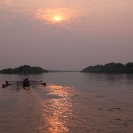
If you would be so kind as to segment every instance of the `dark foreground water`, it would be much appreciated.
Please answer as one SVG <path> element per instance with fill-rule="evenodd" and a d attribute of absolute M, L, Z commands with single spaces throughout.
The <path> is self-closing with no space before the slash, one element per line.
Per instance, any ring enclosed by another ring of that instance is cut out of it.
<path fill-rule="evenodd" d="M 0 133 L 133 133 L 133 75 L 129 75 L 99 74 L 91 74 L 76 72 L 71 73 L 49 73 L 37 75 L 27 75 L 29 79 L 38 80 L 42 80 L 47 83 L 47 87 L 39 86 L 33 86 L 28 90 L 26 90 L 21 87 L 12 86 L 2 89 L 0 86 Z M 3 84 L 5 80 L 22 80 L 24 75 L 0 75 L 0 84 Z"/>

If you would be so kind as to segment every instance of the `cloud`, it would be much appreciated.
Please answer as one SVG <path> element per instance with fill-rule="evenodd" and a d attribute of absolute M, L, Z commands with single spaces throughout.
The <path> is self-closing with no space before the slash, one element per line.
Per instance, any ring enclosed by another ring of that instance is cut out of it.
<path fill-rule="evenodd" d="M 10 0 L 8 1 L 9 0 L 5 1 L 4 1 L 0 3 L 0 27 L 6 26 L 8 25 L 13 26 L 11 25 L 17 24 L 17 22 L 18 20 L 24 22 L 24 21 L 27 22 L 32 20 L 34 15 L 34 11 L 27 8 L 25 8 L 20 5 L 21 6 L 16 6 L 13 4 L 12 4 Z"/>
<path fill-rule="evenodd" d="M 45 8 L 47 7 L 41 8 L 36 6 L 30 7 L 19 4 L 15 4 L 16 2 L 15 0 L 11 1 L 12 0 L 4 0 L 0 2 L 0 27 L 6 26 L 8 25 L 12 26 L 21 24 L 22 25 L 27 23 L 31 26 L 33 31 L 38 32 L 51 33 L 61 33 L 65 31 L 67 31 L 78 34 L 85 32 L 85 33 L 90 34 L 101 32 L 103 30 L 107 32 L 115 32 L 116 30 L 120 32 L 121 30 L 122 32 L 126 31 L 126 34 L 129 30 L 131 33 L 132 29 L 131 26 L 133 22 L 133 11 L 132 6 L 133 2 L 129 0 L 125 1 L 116 0 L 116 1 L 112 0 L 104 1 L 99 0 L 91 1 L 84 1 L 87 2 L 79 6 L 78 5 L 69 7 L 65 6 L 64 6 L 57 8 Z M 55 19 L 56 17 L 60 17 L 60 21 L 56 21 Z"/>
<path fill-rule="evenodd" d="M 62 30 L 66 30 L 73 31 L 78 29 L 76 27 L 74 30 L 75 25 L 79 23 L 80 21 L 80 17 L 82 16 L 82 12 L 79 12 L 82 10 L 78 9 L 81 7 L 77 7 L 74 9 L 70 9 L 66 7 L 58 8 L 41 8 L 35 7 L 29 8 L 20 4 L 17 4 L 17 5 L 9 0 L 8 0 L 0 3 L 0 27 L 2 28 L 8 26 L 12 26 L 10 27 L 22 25 L 29 23 L 29 25 L 31 25 L 33 31 L 38 32 L 40 31 L 46 33 L 52 32 L 53 33 L 57 33 L 61 32 L 61 33 L 65 32 Z M 61 21 L 59 22 L 55 21 L 55 17 L 57 16 L 61 18 Z"/>
<path fill-rule="evenodd" d="M 48 9 L 38 9 L 36 13 L 35 19 L 40 21 L 40 22 L 44 23 L 48 25 L 54 25 L 59 27 L 60 28 L 68 29 L 71 24 L 72 26 L 74 22 L 75 24 L 78 23 L 78 19 L 82 16 L 82 12 L 81 14 L 80 10 L 73 9 L 69 9 L 65 7 L 64 8 L 52 9 L 46 8 Z M 56 17 L 59 17 L 60 19 L 60 21 L 56 21 Z"/>

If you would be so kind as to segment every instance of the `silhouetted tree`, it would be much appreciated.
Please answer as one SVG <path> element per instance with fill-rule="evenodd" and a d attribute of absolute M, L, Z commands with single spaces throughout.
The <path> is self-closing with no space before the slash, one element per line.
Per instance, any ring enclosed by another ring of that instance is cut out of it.
<path fill-rule="evenodd" d="M 97 72 L 112 73 L 133 73 L 133 63 L 130 63 L 132 62 L 125 64 L 127 65 L 124 65 L 120 63 L 116 63 L 112 62 L 112 63 L 105 64 L 104 66 L 102 65 L 90 66 L 86 68 L 85 68 L 80 72 Z"/>
<path fill-rule="evenodd" d="M 0 73 L 2 73 L 5 74 L 3 73 L 8 74 L 19 74 L 32 73 L 39 73 L 48 72 L 48 70 L 45 70 L 40 67 L 32 67 L 28 65 L 23 65 L 25 66 L 21 66 L 19 67 L 14 69 L 10 68 L 1 70 Z"/>

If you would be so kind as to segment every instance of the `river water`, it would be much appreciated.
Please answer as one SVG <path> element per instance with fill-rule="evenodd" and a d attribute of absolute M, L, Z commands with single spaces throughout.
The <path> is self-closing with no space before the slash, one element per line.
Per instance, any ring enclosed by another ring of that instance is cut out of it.
<path fill-rule="evenodd" d="M 32 85 L 29 90 L 25 90 L 20 86 L 18 87 L 15 85 L 4 88 L 0 87 L 0 133 L 132 133 L 133 131 L 133 75 L 119 74 L 95 74 L 91 73 L 69 72 L 56 72 L 54 73 L 48 73 L 33 75 L 26 75 L 31 80 L 42 80 L 47 83 L 46 87 L 39 85 Z M 11 81 L 23 79 L 23 75 L 4 75 L 0 74 L 0 83 L 3 84 L 7 80 Z"/>

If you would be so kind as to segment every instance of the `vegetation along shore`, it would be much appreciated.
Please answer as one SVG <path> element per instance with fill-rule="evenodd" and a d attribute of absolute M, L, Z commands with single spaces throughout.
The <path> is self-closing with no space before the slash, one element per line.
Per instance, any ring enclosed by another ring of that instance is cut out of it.
<path fill-rule="evenodd" d="M 83 69 L 81 72 L 85 72 L 96 73 L 128 73 L 128 74 L 132 73 L 133 75 L 133 63 L 131 62 L 130 62 L 126 64 L 125 65 L 120 63 L 116 63 L 112 62 L 113 63 L 110 63 L 103 65 L 90 66 Z"/>
<path fill-rule="evenodd" d="M 21 66 L 17 68 L 12 69 L 14 68 L 9 68 L 1 70 L 0 71 L 1 74 L 21 74 L 28 73 L 26 74 L 39 73 L 45 73 L 50 71 L 44 69 L 40 67 L 32 67 L 28 65 L 23 65 L 25 66 Z"/>

